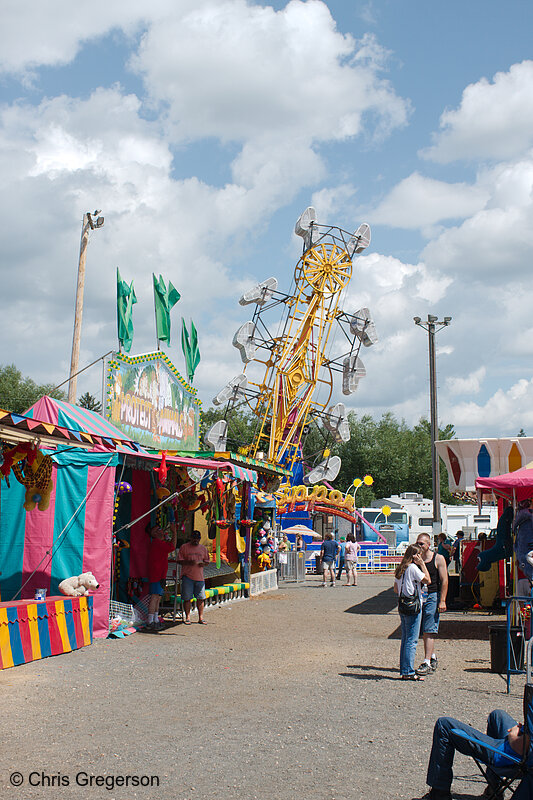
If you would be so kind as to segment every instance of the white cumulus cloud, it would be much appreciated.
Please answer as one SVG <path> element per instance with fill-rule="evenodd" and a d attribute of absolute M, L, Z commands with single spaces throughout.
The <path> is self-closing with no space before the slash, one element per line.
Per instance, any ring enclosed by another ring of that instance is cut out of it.
<path fill-rule="evenodd" d="M 395 186 L 387 196 L 369 216 L 372 223 L 382 224 L 409 229 L 422 229 L 441 221 L 468 217 L 483 208 L 489 198 L 488 191 L 484 188 L 463 183 L 449 183 L 425 177 L 419 173 L 415 172 Z"/>
<path fill-rule="evenodd" d="M 448 377 L 446 380 L 446 385 L 448 390 L 451 395 L 479 394 L 482 384 L 486 374 L 486 368 L 483 366 L 478 369 L 469 375 L 463 376 Z"/>
<path fill-rule="evenodd" d="M 442 163 L 448 163 L 461 159 L 513 159 L 533 144 L 533 61 L 524 61 L 511 66 L 508 72 L 498 72 L 490 83 L 485 77 L 464 90 L 460 106 L 453 110 L 446 110 L 441 116 L 439 133 L 435 134 L 433 146 L 422 152 L 423 157 Z"/>

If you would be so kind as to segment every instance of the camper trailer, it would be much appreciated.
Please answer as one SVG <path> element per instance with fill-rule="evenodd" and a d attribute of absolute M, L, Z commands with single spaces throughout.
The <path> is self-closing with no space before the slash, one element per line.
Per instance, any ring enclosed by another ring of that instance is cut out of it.
<path fill-rule="evenodd" d="M 441 504 L 442 531 L 450 538 L 454 538 L 459 530 L 463 530 L 466 538 L 476 538 L 482 532 L 488 533 L 497 526 L 498 515 L 496 506 L 483 506 L 480 513 L 476 505 L 451 505 Z M 377 509 L 389 504 L 393 513 L 404 511 L 407 515 L 409 530 L 409 543 L 415 542 L 420 533 L 433 533 L 433 501 L 416 493 L 405 492 L 401 494 L 373 501 L 372 505 Z"/>

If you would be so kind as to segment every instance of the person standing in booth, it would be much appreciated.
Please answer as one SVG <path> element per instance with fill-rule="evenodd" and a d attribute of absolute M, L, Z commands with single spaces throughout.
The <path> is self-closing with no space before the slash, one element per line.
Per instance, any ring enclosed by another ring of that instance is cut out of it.
<path fill-rule="evenodd" d="M 199 624 L 207 624 L 203 617 L 205 595 L 204 565 L 210 563 L 209 554 L 207 548 L 200 544 L 201 536 L 199 530 L 194 530 L 189 541 L 179 548 L 177 560 L 181 565 L 181 593 L 185 615 L 184 624 L 190 625 L 191 600 L 196 597 L 199 620 Z"/>
<path fill-rule="evenodd" d="M 166 580 L 168 568 L 168 556 L 176 548 L 177 531 L 175 522 L 170 522 L 170 534 L 157 525 L 153 526 L 149 523 L 145 530 L 151 537 L 148 555 L 148 571 L 150 598 L 148 610 L 148 620 L 147 631 L 157 631 L 161 629 L 161 624 L 159 620 L 159 607 Z"/>

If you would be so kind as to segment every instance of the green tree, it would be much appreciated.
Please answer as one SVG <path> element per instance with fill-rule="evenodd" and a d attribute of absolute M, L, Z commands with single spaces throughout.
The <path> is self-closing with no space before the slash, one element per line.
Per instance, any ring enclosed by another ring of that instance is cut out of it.
<path fill-rule="evenodd" d="M 21 371 L 17 369 L 15 365 L 0 366 L 0 408 L 17 413 L 22 413 L 29 408 L 44 395 L 48 395 L 56 399 L 65 400 L 65 395 L 63 391 L 54 389 L 54 384 L 38 384 L 29 377 L 23 377 Z"/>
<path fill-rule="evenodd" d="M 226 418 L 228 426 L 227 449 L 233 452 L 237 452 L 239 448 L 248 446 L 253 439 L 256 426 L 256 421 L 255 417 L 243 410 L 239 409 L 232 410 L 225 416 L 225 409 L 210 408 L 202 412 L 200 424 L 200 447 L 205 449 L 207 446 L 204 441 L 204 436 L 213 424 L 221 419 Z"/>
<path fill-rule="evenodd" d="M 517 437 L 523 438 L 521 437 L 526 437 L 527 435 L 523 428 L 521 428 L 517 435 Z"/>
<path fill-rule="evenodd" d="M 378 422 L 368 415 L 359 418 L 353 413 L 349 414 L 351 437 L 349 442 L 335 446 L 335 451 L 341 456 L 342 462 L 340 473 L 335 483 L 336 487 L 345 492 L 355 478 L 362 478 L 367 474 L 372 475 L 374 482 L 370 490 L 361 486 L 356 495 L 358 506 L 373 495 L 378 498 L 406 492 L 417 492 L 428 498 L 432 497 L 431 442 L 429 421 L 422 419 L 411 430 L 404 421 L 399 422 L 389 411 Z M 448 487 L 446 470 L 441 461 L 441 494 L 443 502 L 453 502 Z M 452 425 L 447 425 L 439 431 L 439 439 L 449 439 L 456 435 Z"/>
<path fill-rule="evenodd" d="M 86 391 L 79 399 L 77 405 L 81 407 L 97 413 L 102 413 L 102 406 L 101 402 L 96 399 L 93 395 Z"/>

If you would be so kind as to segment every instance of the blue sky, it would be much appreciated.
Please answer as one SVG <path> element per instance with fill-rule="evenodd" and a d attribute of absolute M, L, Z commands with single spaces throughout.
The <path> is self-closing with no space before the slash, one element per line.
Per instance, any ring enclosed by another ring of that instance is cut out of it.
<path fill-rule="evenodd" d="M 286 290 L 301 249 L 292 227 L 304 207 L 313 204 L 321 220 L 353 231 L 363 220 L 372 224 L 373 243 L 356 263 L 346 302 L 347 311 L 367 304 L 374 313 L 381 342 L 364 355 L 368 375 L 346 405 L 360 413 L 379 415 L 390 409 L 411 424 L 428 412 L 427 342 L 411 318 L 431 313 L 453 316 L 452 325 L 438 337 L 439 415 L 443 423 L 452 422 L 461 436 L 498 436 L 533 431 L 533 330 L 529 284 L 533 251 L 533 101 L 532 4 L 471 0 L 467 3 L 296 1 L 266 4 L 241 0 L 161 0 L 150 9 L 140 0 L 92 3 L 90 13 L 63 0 L 53 0 L 45 6 L 33 2 L 9 5 L 0 34 L 1 264 L 2 276 L 3 363 L 13 362 L 34 379 L 60 383 L 69 370 L 79 232 L 84 211 L 102 207 L 107 223 L 89 242 L 81 361 L 86 364 L 116 346 L 115 269 L 136 285 L 134 351 L 145 352 L 154 347 L 151 272 L 163 273 L 183 294 L 173 313 L 173 341 L 168 354 L 182 368 L 178 331 L 181 315 L 196 320 L 203 359 L 195 380 L 206 408 L 219 389 L 241 369 L 239 354 L 230 344 L 235 329 L 249 317 L 237 300 L 248 285 L 274 274 Z M 99 393 L 99 369 L 80 379 L 79 390 Z"/>

